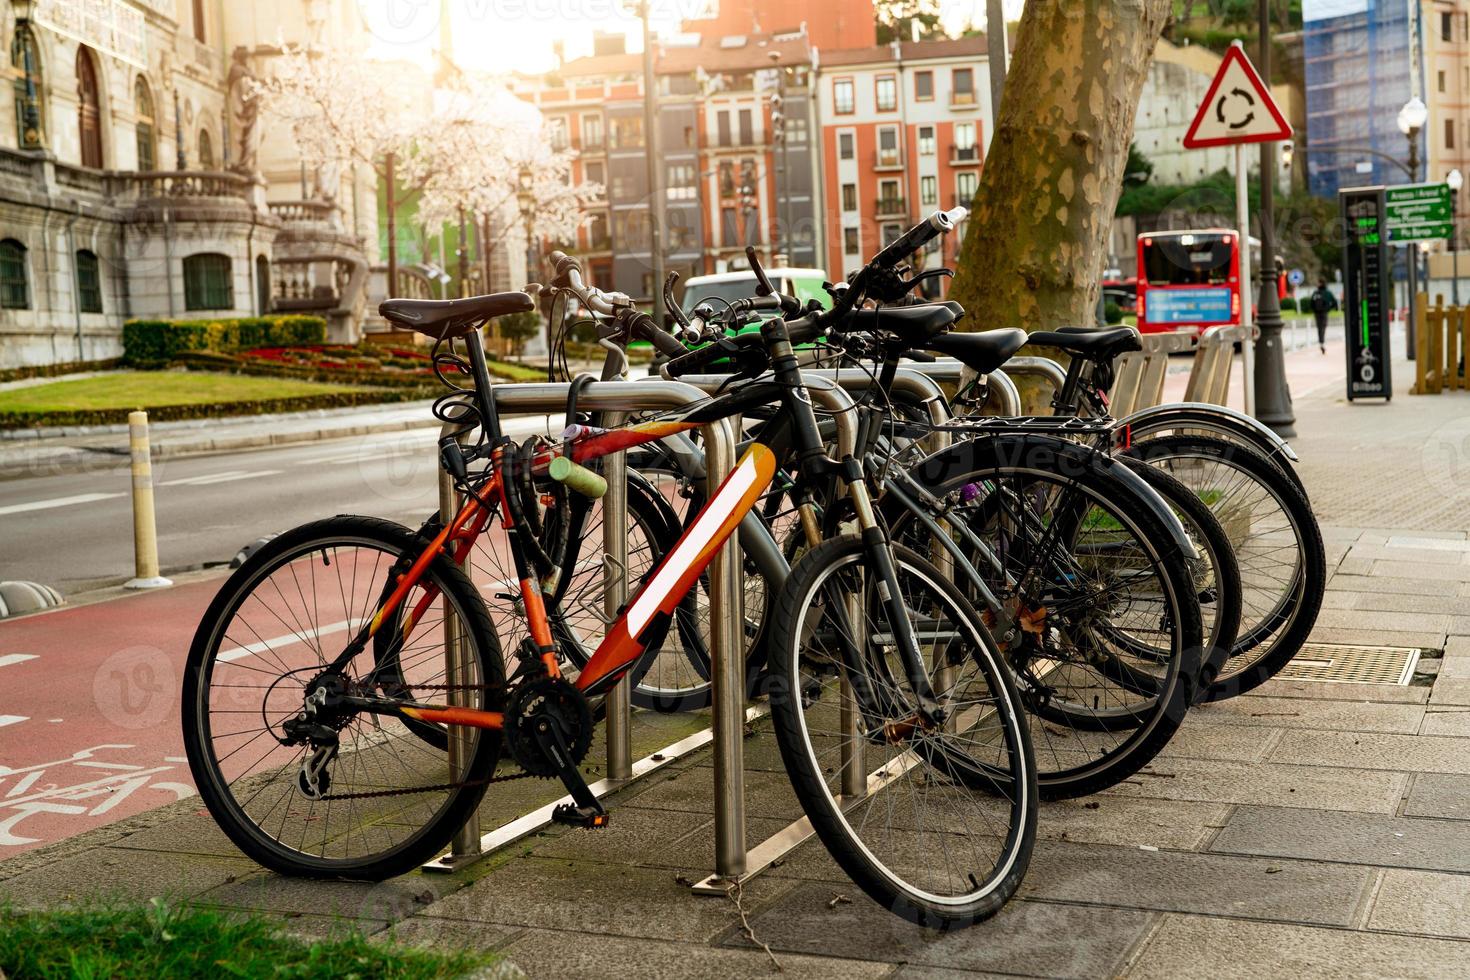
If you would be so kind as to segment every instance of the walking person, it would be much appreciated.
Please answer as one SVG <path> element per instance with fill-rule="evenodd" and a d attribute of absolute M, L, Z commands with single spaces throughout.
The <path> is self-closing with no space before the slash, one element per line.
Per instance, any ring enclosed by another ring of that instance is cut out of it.
<path fill-rule="evenodd" d="M 1319 278 L 1317 286 L 1310 299 L 1311 308 L 1314 316 L 1321 352 L 1326 354 L 1325 339 L 1329 313 L 1338 309 L 1339 305 L 1335 295 L 1330 291 L 1324 278 Z"/>

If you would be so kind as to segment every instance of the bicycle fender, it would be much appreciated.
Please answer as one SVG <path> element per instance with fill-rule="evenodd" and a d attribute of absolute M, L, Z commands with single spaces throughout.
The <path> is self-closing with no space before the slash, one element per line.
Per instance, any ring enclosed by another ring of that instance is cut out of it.
<path fill-rule="evenodd" d="M 1279 453 L 1294 464 L 1300 459 L 1285 439 L 1259 420 L 1233 408 L 1207 403 L 1170 403 L 1143 409 L 1117 422 L 1119 426 L 1131 426 L 1137 429 L 1162 427 L 1165 422 L 1183 424 L 1195 420 L 1235 433 L 1260 447 L 1261 451 L 1269 458 Z"/>

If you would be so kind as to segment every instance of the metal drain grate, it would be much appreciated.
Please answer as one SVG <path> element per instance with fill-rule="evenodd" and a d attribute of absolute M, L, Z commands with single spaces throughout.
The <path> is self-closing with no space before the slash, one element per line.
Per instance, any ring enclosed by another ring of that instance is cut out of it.
<path fill-rule="evenodd" d="M 1419 650 L 1410 648 L 1362 646 L 1341 644 L 1307 643 L 1276 676 L 1281 679 L 1321 681 L 1347 683 L 1410 684 L 1419 656 Z"/>

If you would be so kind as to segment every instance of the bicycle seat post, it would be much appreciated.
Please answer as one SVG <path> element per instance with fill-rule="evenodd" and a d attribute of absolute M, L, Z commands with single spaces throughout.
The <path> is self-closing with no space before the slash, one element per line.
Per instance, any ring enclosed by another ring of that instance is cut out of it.
<path fill-rule="evenodd" d="M 481 423 L 489 443 L 493 445 L 499 442 L 502 436 L 498 414 L 495 407 L 493 390 L 491 384 L 480 331 L 476 329 L 466 334 L 465 339 L 476 390 L 476 400 L 481 418 Z"/>

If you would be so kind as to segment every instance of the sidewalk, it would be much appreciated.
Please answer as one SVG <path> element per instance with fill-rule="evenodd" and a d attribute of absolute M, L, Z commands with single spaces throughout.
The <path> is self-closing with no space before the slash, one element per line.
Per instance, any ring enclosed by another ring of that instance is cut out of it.
<path fill-rule="evenodd" d="M 1046 805 L 1035 855 L 1019 898 L 989 923 L 945 936 L 920 931 L 864 898 L 813 841 L 744 889 L 742 904 L 751 928 L 791 976 L 946 978 L 1000 974 L 1038 976 L 1463 976 L 1470 972 L 1470 537 L 1470 394 L 1408 397 L 1412 371 L 1396 363 L 1394 401 L 1346 404 L 1340 382 L 1295 392 L 1300 468 L 1326 535 L 1331 579 L 1314 642 L 1420 648 L 1425 658 L 1410 686 L 1276 680 L 1249 696 L 1193 711 L 1178 737 L 1142 776 L 1090 800 Z M 106 892 L 141 898 L 162 894 L 282 915 L 294 930 L 313 934 L 347 925 L 411 941 L 500 948 L 531 976 L 769 976 L 769 955 L 745 939 L 734 900 L 692 897 L 687 884 L 709 873 L 713 854 L 711 759 L 704 750 L 621 792 L 605 831 L 554 830 L 534 835 L 453 876 L 415 873 L 384 884 L 312 883 L 268 875 L 235 852 L 192 798 L 0 863 L 0 900 L 35 906 Z M 767 728 L 745 740 L 748 837 L 752 845 L 786 824 L 797 809 Z M 492 788 L 481 823 L 529 808 L 551 785 L 526 780 Z M 682 736 L 699 719 L 639 715 L 634 757 Z"/>

